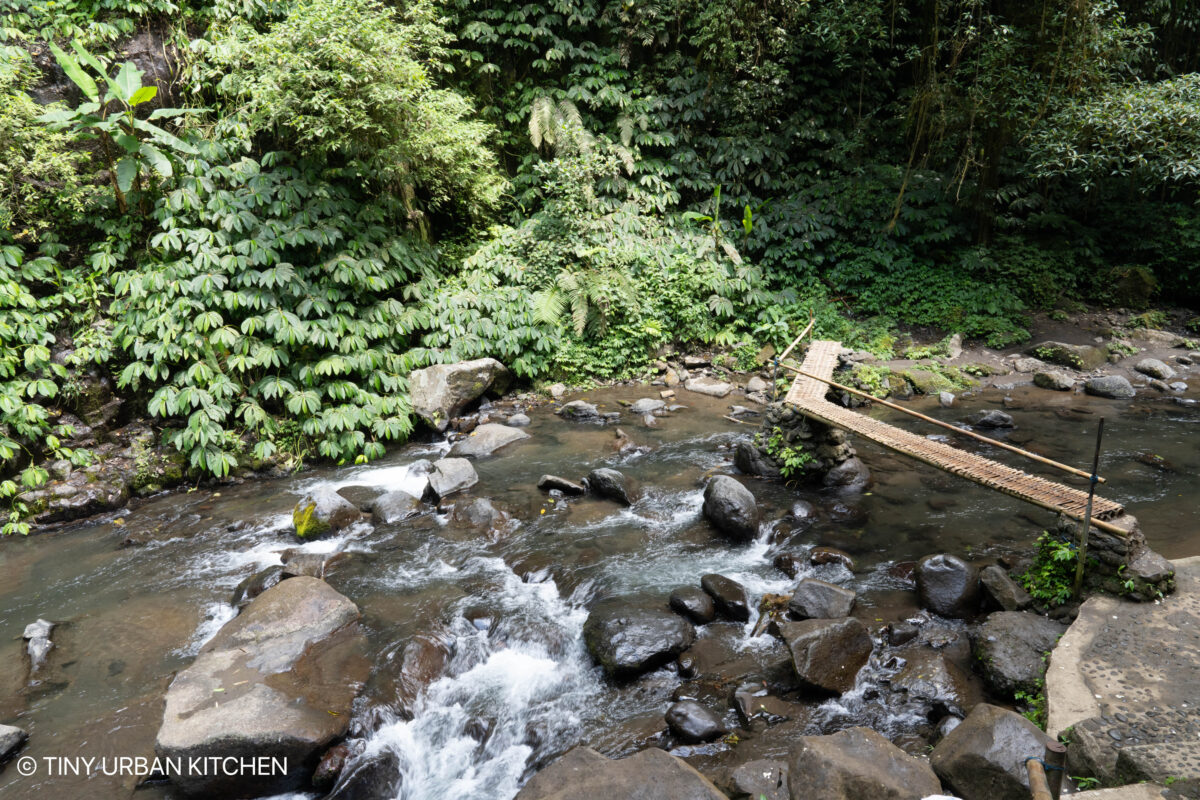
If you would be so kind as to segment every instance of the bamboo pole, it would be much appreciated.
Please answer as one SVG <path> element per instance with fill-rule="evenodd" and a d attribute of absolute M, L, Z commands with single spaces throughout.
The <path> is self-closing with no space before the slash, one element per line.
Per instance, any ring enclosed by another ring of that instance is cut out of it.
<path fill-rule="evenodd" d="M 785 350 L 783 354 L 779 357 L 778 361 L 782 362 L 808 333 L 811 331 L 815 324 L 815 316 L 810 309 L 810 320 L 808 324 L 796 338 Z"/>
<path fill-rule="evenodd" d="M 1048 466 L 1053 467 L 1077 476 L 1093 479 L 1093 474 L 1075 468 L 1008 444 L 1001 442 L 944 422 L 853 388 L 809 373 L 799 368 L 783 365 L 787 369 L 809 378 L 822 382 L 841 390 L 863 397 L 892 409 L 954 432 L 1020 455 Z M 1097 475 L 1094 480 L 1101 483 L 1106 481 Z"/>
<path fill-rule="evenodd" d="M 1054 800 L 1058 800 L 1061 794 L 1061 787 L 1066 765 L 1067 747 L 1059 742 L 1051 741 L 1046 744 L 1043 758 L 1044 768 L 1050 793 Z"/>
<path fill-rule="evenodd" d="M 1045 770 L 1040 759 L 1036 757 L 1030 757 L 1025 763 L 1027 769 L 1032 800 L 1054 800 L 1049 787 Z"/>

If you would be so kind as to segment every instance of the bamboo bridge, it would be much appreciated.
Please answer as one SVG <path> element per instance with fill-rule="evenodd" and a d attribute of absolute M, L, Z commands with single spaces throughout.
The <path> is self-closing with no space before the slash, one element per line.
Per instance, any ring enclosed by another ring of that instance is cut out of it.
<path fill-rule="evenodd" d="M 811 342 L 801 368 L 786 367 L 798 374 L 784 400 L 801 414 L 817 421 L 849 431 L 901 454 L 1029 503 L 1082 521 L 1087 513 L 1088 493 L 1033 475 L 950 445 L 897 427 L 825 400 L 831 386 L 858 394 L 862 393 L 834 382 L 832 375 L 842 349 L 841 342 L 819 340 Z M 885 402 L 888 406 L 963 434 L 1077 475 L 1090 478 L 1089 474 L 997 441 L 955 427 Z M 1092 501 L 1091 525 L 1124 536 L 1128 530 L 1112 522 L 1125 514 L 1120 504 L 1095 496 Z"/>

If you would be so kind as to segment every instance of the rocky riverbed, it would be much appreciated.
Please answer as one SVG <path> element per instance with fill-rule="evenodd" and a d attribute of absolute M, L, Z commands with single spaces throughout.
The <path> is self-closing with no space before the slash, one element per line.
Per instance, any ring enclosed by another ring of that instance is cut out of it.
<path fill-rule="evenodd" d="M 1012 708 L 1039 688 L 1046 653 L 1074 615 L 1069 606 L 1049 618 L 1012 581 L 1049 516 L 856 441 L 871 482 L 821 488 L 748 477 L 733 465 L 738 448 L 759 426 L 772 375 L 726 373 L 700 361 L 664 365 L 654 384 L 504 400 L 427 412 L 449 435 L 404 448 L 381 464 L 162 495 L 89 524 L 1 542 L 0 699 L 0 741 L 17 756 L 226 754 L 286 757 L 290 767 L 268 780 L 212 783 L 152 775 L 137 797 L 288 792 L 314 798 L 566 798 L 651 791 L 653 797 L 918 797 L 944 790 L 964 797 L 1027 796 L 1019 759 L 1040 749 L 1046 736 Z M 1084 464 L 1096 415 L 1109 418 L 1105 492 L 1137 513 L 1153 547 L 1173 557 L 1196 547 L 1194 410 L 1157 391 L 1117 400 L 1039 388 L 1029 383 L 912 401 L 926 413 L 982 430 L 1000 412 L 1009 422 L 989 432 L 1059 460 Z M 18 775 L 11 761 L 0 775 L 4 797 L 130 796 L 140 779 L 129 775 Z"/>

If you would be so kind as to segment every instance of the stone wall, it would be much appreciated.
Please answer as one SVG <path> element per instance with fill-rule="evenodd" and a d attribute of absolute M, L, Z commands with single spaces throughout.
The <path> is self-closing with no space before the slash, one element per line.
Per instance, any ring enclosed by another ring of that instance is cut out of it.
<path fill-rule="evenodd" d="M 1088 561 L 1085 567 L 1085 583 L 1088 587 L 1139 600 L 1149 601 L 1170 593 L 1175 589 L 1174 570 L 1169 561 L 1149 548 L 1136 518 L 1130 514 L 1125 514 L 1109 522 L 1127 531 L 1125 536 L 1090 528 L 1088 536 Z M 1060 515 L 1056 527 L 1060 538 L 1074 541 L 1078 535 L 1080 522 L 1064 515 Z"/>
<path fill-rule="evenodd" d="M 858 458 L 844 431 L 807 418 L 785 403 L 777 402 L 768 405 L 763 415 L 763 422 L 758 432 L 750 439 L 739 442 L 735 450 L 735 464 L 741 472 L 773 478 L 783 477 L 784 466 L 779 456 L 782 447 L 808 460 L 794 469 L 787 479 L 807 483 L 819 483 L 826 486 L 860 488 L 866 485 L 870 473 Z"/>

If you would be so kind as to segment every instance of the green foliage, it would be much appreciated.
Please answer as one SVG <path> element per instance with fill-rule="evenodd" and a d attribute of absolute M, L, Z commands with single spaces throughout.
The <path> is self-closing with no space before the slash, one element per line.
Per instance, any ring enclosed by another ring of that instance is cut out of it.
<path fill-rule="evenodd" d="M 180 11 L 180 7 L 170 0 L 11 0 L 0 7 L 0 34 L 7 39 L 19 41 L 34 39 L 72 39 L 91 42 L 110 42 L 134 32 L 138 21 L 147 17 L 177 15 Z"/>
<path fill-rule="evenodd" d="M 1016 578 L 1034 599 L 1052 606 L 1060 605 L 1068 601 L 1073 593 L 1073 584 L 1077 554 L 1076 548 L 1069 542 L 1060 541 L 1045 531 L 1037 541 L 1038 548 L 1032 565 Z"/>
<path fill-rule="evenodd" d="M 1014 698 L 1017 703 L 1026 707 L 1021 714 L 1044 731 L 1047 720 L 1048 702 L 1046 696 L 1044 679 L 1038 679 L 1038 691 L 1032 692 L 1021 690 L 1015 692 Z"/>
<path fill-rule="evenodd" d="M 766 451 L 779 466 L 781 474 L 788 479 L 801 476 L 807 466 L 815 461 L 815 456 L 801 446 L 795 446 L 789 443 L 783 430 L 776 426 L 766 440 Z"/>

